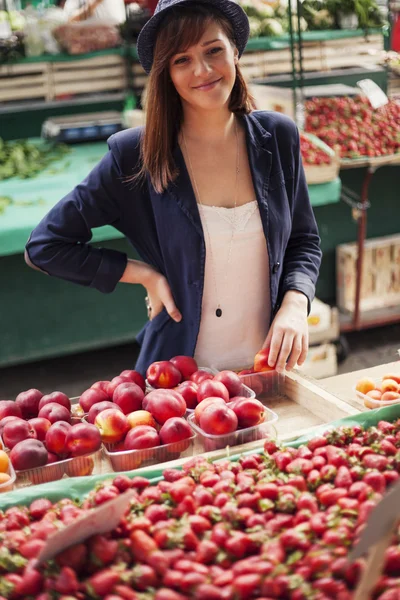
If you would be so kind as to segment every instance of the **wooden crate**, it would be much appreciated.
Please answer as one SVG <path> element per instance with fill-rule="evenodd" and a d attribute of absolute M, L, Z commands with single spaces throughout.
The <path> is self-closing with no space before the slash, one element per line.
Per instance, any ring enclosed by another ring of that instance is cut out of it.
<path fill-rule="evenodd" d="M 42 62 L 27 64 L 4 65 L 0 66 L 0 102 L 27 100 L 35 99 L 36 100 L 50 100 L 51 96 L 49 83 L 50 79 L 51 63 Z"/>
<path fill-rule="evenodd" d="M 383 37 L 379 35 L 373 35 L 366 38 L 355 38 L 317 42 L 304 42 L 303 47 L 303 68 L 305 72 L 320 71 L 329 71 L 337 68 L 353 66 L 365 66 L 376 65 L 380 63 L 383 46 Z M 292 69 L 291 55 L 290 48 L 274 51 L 264 51 L 246 52 L 242 57 L 240 63 L 243 73 L 247 80 L 285 73 L 291 73 Z M 296 67 L 299 68 L 299 63 L 296 59 Z"/>
<path fill-rule="evenodd" d="M 0 66 L 0 101 L 7 102 L 39 100 L 51 101 L 62 97 L 107 92 L 122 92 L 126 87 L 126 69 L 123 57 L 116 55 L 105 55 L 105 56 L 65 62 L 44 62 L 9 65 Z"/>
<path fill-rule="evenodd" d="M 367 240 L 365 244 L 361 286 L 360 310 L 365 311 L 399 305 L 400 301 L 400 234 Z M 354 311 L 357 258 L 357 243 L 338 245 L 336 256 L 337 270 L 337 304 L 342 311 Z"/>
<path fill-rule="evenodd" d="M 118 55 L 105 55 L 105 56 L 67 62 L 56 62 L 52 63 L 51 76 L 50 82 L 53 98 L 56 99 L 61 96 L 99 93 L 103 92 L 122 91 L 126 88 L 126 70 L 124 59 Z"/>

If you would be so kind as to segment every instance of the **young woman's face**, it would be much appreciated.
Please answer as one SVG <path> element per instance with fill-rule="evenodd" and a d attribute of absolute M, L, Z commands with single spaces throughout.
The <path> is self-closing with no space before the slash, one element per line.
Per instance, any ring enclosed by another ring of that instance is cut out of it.
<path fill-rule="evenodd" d="M 204 110 L 213 110 L 224 107 L 228 103 L 236 78 L 236 72 L 235 65 L 237 61 L 238 51 L 233 46 L 221 27 L 215 22 L 211 22 L 206 28 L 204 33 L 198 44 L 191 46 L 187 50 L 172 57 L 169 64 L 170 76 L 175 87 L 182 100 L 183 105 Z"/>

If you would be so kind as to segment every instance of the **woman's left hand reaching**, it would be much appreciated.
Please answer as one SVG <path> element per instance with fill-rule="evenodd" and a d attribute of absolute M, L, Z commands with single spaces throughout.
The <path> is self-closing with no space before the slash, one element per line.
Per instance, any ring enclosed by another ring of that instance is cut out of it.
<path fill-rule="evenodd" d="M 279 372 L 293 369 L 297 363 L 300 367 L 304 362 L 308 352 L 308 327 L 307 314 L 308 300 L 306 296 L 300 292 L 293 290 L 289 290 L 285 295 L 282 304 L 273 321 L 263 346 L 263 348 L 270 348 L 268 361 L 269 367 L 274 367 Z"/>

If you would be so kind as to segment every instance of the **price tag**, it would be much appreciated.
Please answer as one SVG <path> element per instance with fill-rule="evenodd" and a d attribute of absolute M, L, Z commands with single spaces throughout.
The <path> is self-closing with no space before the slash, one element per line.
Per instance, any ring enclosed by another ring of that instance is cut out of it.
<path fill-rule="evenodd" d="M 372 107 L 375 109 L 379 108 L 387 104 L 389 100 L 387 96 L 383 91 L 375 82 L 370 79 L 365 79 L 357 82 L 357 84 L 367 97 Z"/>
<path fill-rule="evenodd" d="M 56 532 L 48 538 L 37 559 L 36 566 L 51 559 L 69 547 L 82 542 L 93 535 L 100 534 L 110 531 L 117 527 L 129 507 L 131 500 L 134 495 L 133 490 L 129 490 L 114 499 L 106 502 L 97 508 L 89 510 L 86 514 L 64 528 Z"/>

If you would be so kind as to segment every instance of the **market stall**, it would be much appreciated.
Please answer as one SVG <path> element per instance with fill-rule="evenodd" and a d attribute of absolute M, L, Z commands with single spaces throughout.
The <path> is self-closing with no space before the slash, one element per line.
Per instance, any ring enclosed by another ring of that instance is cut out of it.
<path fill-rule="evenodd" d="M 242 383 L 252 384 L 265 408 L 277 413 L 278 421 L 269 416 L 271 429 L 256 441 L 206 452 L 204 447 L 188 457 L 125 472 L 88 475 L 28 486 L 21 470 L 18 475 L 20 489 L 0 495 L 3 530 L 8 532 L 3 541 L 0 569 L 0 589 L 3 597 L 17 600 L 38 595 L 45 590 L 81 597 L 144 599 L 149 593 L 154 600 L 199 598 L 254 598 L 262 597 L 297 599 L 327 597 L 358 598 L 367 581 L 363 559 L 349 565 L 346 560 L 369 516 L 399 477 L 398 450 L 399 404 L 366 412 L 355 406 L 349 390 L 362 378 L 388 375 L 400 377 L 398 361 L 363 371 L 324 381 L 322 386 L 296 373 L 278 376 L 273 370 L 242 374 Z M 398 586 L 398 531 L 386 539 L 384 561 L 373 584 L 376 598 L 386 600 Z M 160 373 L 150 367 L 147 373 L 147 409 L 152 409 L 151 401 Z M 76 469 L 88 466 L 88 454 L 69 459 Z M 114 386 L 114 404 L 120 401 L 118 389 L 128 385 L 127 380 Z M 224 380 L 222 374 L 208 374 L 207 385 Z M 144 384 L 132 371 L 124 371 L 132 383 Z M 170 363 L 189 374 L 188 361 Z M 69 427 L 68 431 L 87 426 L 87 418 Z M 32 409 L 32 403 L 19 396 L 19 406 Z M 10 439 L 10 424 L 2 427 L 3 438 Z M 257 401 L 250 397 L 240 400 L 254 406 Z M 174 447 L 185 453 L 182 438 Z M 256 357 L 254 367 L 260 370 L 262 357 Z M 79 399 L 82 406 L 89 400 L 87 393 Z M 204 427 L 207 408 L 199 415 Z M 43 400 L 42 410 L 51 406 Z M 57 421 L 47 431 L 56 430 Z M 54 443 L 60 452 L 60 439 Z M 219 405 L 214 397 L 212 407 Z"/>

